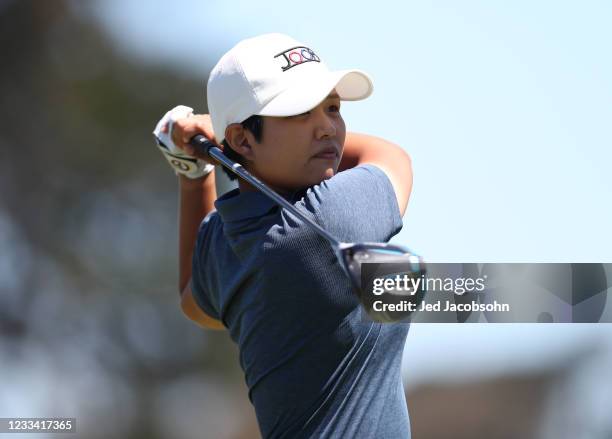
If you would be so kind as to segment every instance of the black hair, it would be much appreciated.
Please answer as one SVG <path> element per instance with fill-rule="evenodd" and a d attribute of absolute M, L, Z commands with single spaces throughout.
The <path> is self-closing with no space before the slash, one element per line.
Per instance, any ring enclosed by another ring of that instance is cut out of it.
<path fill-rule="evenodd" d="M 252 115 L 241 123 L 243 128 L 251 132 L 257 142 L 261 141 L 263 133 L 263 117 L 259 115 Z M 244 157 L 240 154 L 231 148 L 226 139 L 222 140 L 223 151 L 226 156 L 233 161 L 239 163 L 244 166 Z M 223 170 L 230 180 L 236 180 L 238 177 L 232 172 L 222 166 Z"/>

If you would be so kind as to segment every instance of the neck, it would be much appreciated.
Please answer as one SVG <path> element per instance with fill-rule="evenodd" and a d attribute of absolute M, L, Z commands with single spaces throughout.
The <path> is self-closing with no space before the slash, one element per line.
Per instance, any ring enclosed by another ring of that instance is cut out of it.
<path fill-rule="evenodd" d="M 239 177 L 238 180 L 238 187 L 240 192 L 255 192 L 260 190 L 257 188 Z M 293 192 L 292 190 L 271 185 L 260 179 L 263 183 L 275 192 L 284 197 L 290 196 Z"/>

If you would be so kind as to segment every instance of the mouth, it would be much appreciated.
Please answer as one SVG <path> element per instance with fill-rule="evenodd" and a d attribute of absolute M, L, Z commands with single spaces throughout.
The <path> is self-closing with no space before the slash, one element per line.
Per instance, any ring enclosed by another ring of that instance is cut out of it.
<path fill-rule="evenodd" d="M 338 152 L 336 148 L 330 146 L 323 149 L 313 156 L 314 159 L 333 160 L 337 159 L 338 157 Z"/>

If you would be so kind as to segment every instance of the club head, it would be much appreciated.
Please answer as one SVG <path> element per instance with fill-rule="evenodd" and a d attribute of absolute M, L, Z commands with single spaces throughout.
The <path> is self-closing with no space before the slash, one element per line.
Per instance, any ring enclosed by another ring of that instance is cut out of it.
<path fill-rule="evenodd" d="M 426 274 L 426 265 L 422 258 L 404 247 L 386 243 L 342 243 L 337 249 L 338 257 L 341 262 L 346 273 L 350 279 L 354 290 L 358 296 L 363 307 L 372 320 L 379 322 L 396 322 L 401 321 L 409 317 L 423 300 L 425 293 L 423 288 L 410 288 L 409 279 L 418 279 Z M 372 281 L 366 285 L 362 285 L 362 264 L 378 264 L 369 266 L 366 274 L 369 278 L 388 279 L 394 279 L 398 276 L 407 281 L 403 284 L 409 288 L 391 288 L 373 295 Z M 382 307 L 381 303 L 394 306 Z"/>

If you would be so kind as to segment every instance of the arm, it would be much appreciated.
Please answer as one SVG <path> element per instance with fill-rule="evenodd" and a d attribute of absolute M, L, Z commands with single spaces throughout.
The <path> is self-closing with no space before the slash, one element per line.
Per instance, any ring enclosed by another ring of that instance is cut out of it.
<path fill-rule="evenodd" d="M 213 329 L 225 329 L 221 322 L 207 315 L 197 304 L 194 299 L 190 284 L 192 273 L 192 258 L 200 224 L 205 216 L 214 209 L 214 202 L 217 197 L 215 183 L 215 173 L 213 172 L 199 178 L 188 178 L 183 175 L 179 175 L 179 284 L 179 292 L 181 299 L 181 309 L 188 318 L 203 327 Z M 214 140 L 214 136 L 208 115 L 200 115 L 178 120 L 174 123 L 171 135 L 173 143 L 191 155 L 209 161 L 209 157 L 200 157 L 188 143 L 189 139 L 195 135 L 200 133 Z M 167 126 L 162 128 L 162 131 L 167 132 Z"/>
<path fill-rule="evenodd" d="M 343 153 L 338 172 L 363 164 L 369 164 L 376 165 L 385 172 L 391 182 L 395 192 L 400 212 L 403 217 L 406 210 L 413 182 L 413 176 L 410 156 L 399 146 L 377 137 L 361 134 L 347 132 Z"/>
<path fill-rule="evenodd" d="M 183 292 L 188 285 L 192 272 L 192 259 L 194 247 L 196 240 L 199 226 L 204 217 L 214 209 L 214 200 L 216 199 L 215 178 L 214 172 L 212 172 L 205 177 L 198 179 L 190 179 L 183 176 L 179 176 L 179 291 Z"/>
<path fill-rule="evenodd" d="M 215 174 L 212 172 L 205 177 L 193 180 L 179 175 L 180 200 L 179 215 L 179 289 L 181 296 L 181 309 L 187 317 L 202 327 L 213 329 L 224 329 L 222 323 L 204 313 L 194 300 L 189 281 L 192 274 L 192 258 L 199 226 L 203 218 L 214 209 L 214 200 L 216 199 Z"/>

